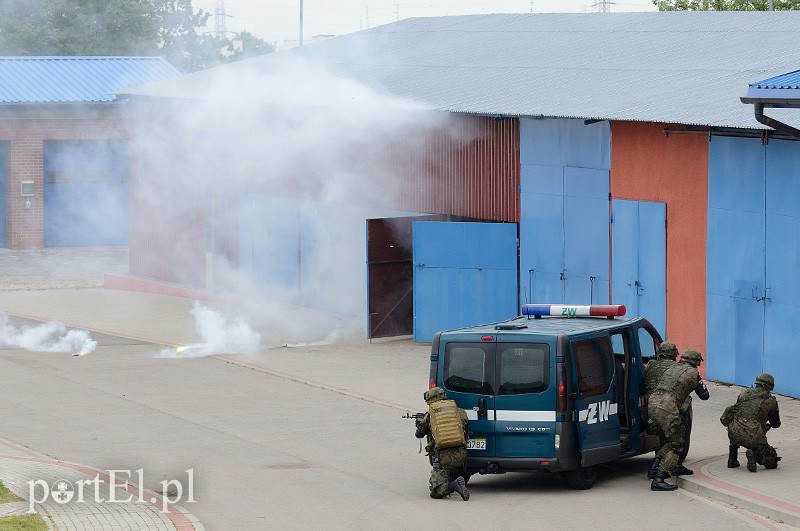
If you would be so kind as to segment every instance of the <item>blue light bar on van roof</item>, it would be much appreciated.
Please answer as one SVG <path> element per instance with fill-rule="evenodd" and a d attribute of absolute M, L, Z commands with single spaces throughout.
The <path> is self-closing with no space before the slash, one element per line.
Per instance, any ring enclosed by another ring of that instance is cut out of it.
<path fill-rule="evenodd" d="M 626 312 L 625 305 L 579 305 L 575 306 L 563 305 L 531 304 L 527 304 L 522 306 L 522 315 L 531 316 L 565 316 L 569 317 L 578 316 L 596 316 L 609 317 L 624 316 Z"/>

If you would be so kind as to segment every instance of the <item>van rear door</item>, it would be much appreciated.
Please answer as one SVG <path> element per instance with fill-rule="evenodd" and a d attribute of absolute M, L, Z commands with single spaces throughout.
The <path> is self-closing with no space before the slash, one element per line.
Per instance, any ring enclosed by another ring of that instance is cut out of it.
<path fill-rule="evenodd" d="M 586 467 L 617 459 L 621 456 L 620 435 L 620 425 L 617 413 L 618 407 L 616 395 L 615 366 L 609 336 L 592 336 L 570 338 L 570 351 L 572 371 L 571 394 L 575 408 L 574 415 L 577 422 L 581 455 L 581 466 Z"/>
<path fill-rule="evenodd" d="M 555 368 L 550 360 L 551 346 L 545 343 L 519 343 L 519 336 L 482 335 L 479 342 L 457 341 L 445 343 L 442 356 L 441 384 L 449 397 L 455 400 L 466 412 L 469 419 L 469 455 L 476 457 L 535 457 L 550 458 L 554 456 L 555 412 L 556 398 L 555 385 Z"/>
<path fill-rule="evenodd" d="M 495 342 L 472 342 L 463 341 L 446 342 L 440 356 L 440 384 L 446 391 L 449 398 L 455 400 L 459 407 L 465 410 L 469 420 L 469 438 L 468 445 L 469 455 L 477 457 L 495 457 L 495 434 L 494 425 L 495 415 L 494 390 L 493 386 L 495 367 Z"/>
<path fill-rule="evenodd" d="M 555 454 L 554 440 L 556 413 L 556 399 L 555 386 L 550 383 L 555 381 L 555 369 L 550 361 L 550 346 L 545 343 L 533 343 L 505 342 L 503 335 L 498 335 L 496 349 L 495 443 L 497 456 L 506 457 L 533 457 L 550 458 Z M 518 336 L 507 339 L 519 341 Z"/>

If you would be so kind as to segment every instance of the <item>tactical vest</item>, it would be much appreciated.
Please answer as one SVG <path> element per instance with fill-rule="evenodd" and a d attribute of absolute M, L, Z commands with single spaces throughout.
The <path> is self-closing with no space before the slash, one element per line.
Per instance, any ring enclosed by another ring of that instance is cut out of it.
<path fill-rule="evenodd" d="M 737 401 L 737 406 L 736 417 L 752 420 L 764 425 L 768 419 L 768 408 L 769 392 L 765 390 L 756 388 L 752 388 L 743 390 Z"/>
<path fill-rule="evenodd" d="M 667 358 L 660 358 L 647 363 L 642 394 L 646 396 L 650 395 L 656 387 L 661 376 L 667 369 L 676 364 L 676 362 Z"/>
<path fill-rule="evenodd" d="M 681 405 L 690 394 L 696 387 L 698 383 L 698 374 L 697 370 L 688 364 L 681 363 L 677 363 L 664 371 L 655 390 L 665 392 L 675 397 L 677 404 Z"/>
<path fill-rule="evenodd" d="M 465 435 L 458 406 L 454 400 L 439 400 L 429 405 L 429 412 L 431 432 L 435 444 L 434 449 L 449 448 L 459 446 L 464 446 L 466 443 Z"/>

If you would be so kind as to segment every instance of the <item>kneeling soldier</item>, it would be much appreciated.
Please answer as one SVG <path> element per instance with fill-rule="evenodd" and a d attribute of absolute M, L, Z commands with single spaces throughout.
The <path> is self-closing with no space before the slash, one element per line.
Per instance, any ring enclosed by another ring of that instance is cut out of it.
<path fill-rule="evenodd" d="M 454 492 L 458 493 L 465 502 L 470 497 L 463 474 L 467 455 L 466 442 L 466 429 L 468 421 L 466 414 L 453 400 L 448 400 L 444 390 L 435 386 L 424 393 L 424 398 L 429 407 L 428 411 L 418 423 L 415 434 L 417 438 L 427 437 L 428 442 L 426 449 L 433 466 L 430 479 L 430 498 L 443 498 Z"/>
<path fill-rule="evenodd" d="M 766 433 L 771 428 L 778 428 L 781 424 L 777 401 L 771 392 L 774 387 L 774 377 L 767 373 L 762 373 L 756 379 L 752 388 L 745 389 L 739 394 L 736 404 L 727 408 L 720 420 L 727 428 L 729 440 L 729 449 L 728 468 L 734 468 L 740 466 L 738 459 L 738 450 L 740 445 L 746 447 L 747 469 L 751 472 L 756 472 L 758 463 L 769 469 L 777 468 L 780 459 L 774 447 L 768 444 Z"/>

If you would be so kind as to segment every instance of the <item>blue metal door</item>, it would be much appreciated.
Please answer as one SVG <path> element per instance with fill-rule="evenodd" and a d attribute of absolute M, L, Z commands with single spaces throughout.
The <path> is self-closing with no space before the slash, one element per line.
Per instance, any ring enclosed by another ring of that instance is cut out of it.
<path fill-rule="evenodd" d="M 608 234 L 609 204 L 609 171 L 604 169 L 526 165 L 522 170 L 521 207 L 521 264 L 522 280 L 521 299 L 527 302 L 542 303 L 595 304 L 608 303 L 609 281 L 609 238 Z"/>
<path fill-rule="evenodd" d="M 615 199 L 612 203 L 613 212 L 612 233 L 612 291 L 615 304 L 625 304 L 627 312 L 627 316 L 645 316 L 656 328 L 663 337 L 667 337 L 666 332 L 666 207 L 664 203 L 623 200 Z"/>
<path fill-rule="evenodd" d="M 7 150 L 7 146 L 8 142 L 0 142 L 0 246 L 6 246 L 7 223 L 6 214 L 6 204 L 8 200 L 8 193 L 6 173 Z"/>
<path fill-rule="evenodd" d="M 70 140 L 66 141 L 45 141 L 44 146 L 44 245 L 51 246 L 127 245 L 129 240 L 129 150 L 127 140 Z"/>
<path fill-rule="evenodd" d="M 800 397 L 800 366 L 796 361 L 797 331 L 800 327 L 800 229 L 800 147 L 797 142 L 772 140 L 766 147 L 766 206 L 765 285 L 760 294 L 764 310 L 763 358 L 760 370 L 747 374 L 751 384 L 754 376 L 763 371 L 773 374 L 776 378 L 775 392 Z"/>
<path fill-rule="evenodd" d="M 766 256 L 765 193 L 765 149 L 760 140 L 756 139 L 714 136 L 709 145 L 709 188 L 707 242 L 707 376 L 711 379 L 730 382 L 745 386 L 751 385 L 763 364 L 766 291 L 765 286 Z"/>
<path fill-rule="evenodd" d="M 517 225 L 507 223 L 429 222 L 419 221 L 412 224 L 414 340 L 418 342 L 430 342 L 437 331 L 493 322 L 509 318 L 518 314 Z"/>

